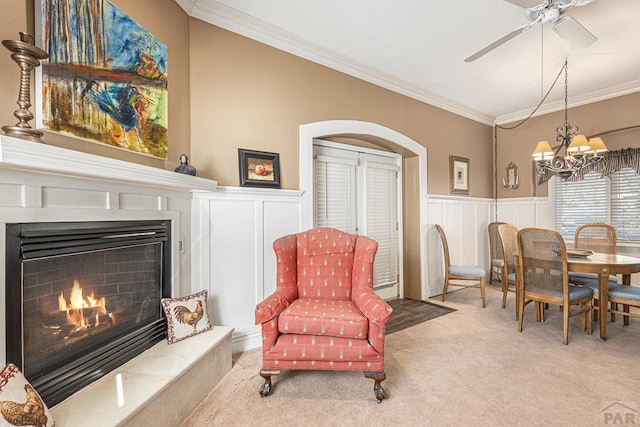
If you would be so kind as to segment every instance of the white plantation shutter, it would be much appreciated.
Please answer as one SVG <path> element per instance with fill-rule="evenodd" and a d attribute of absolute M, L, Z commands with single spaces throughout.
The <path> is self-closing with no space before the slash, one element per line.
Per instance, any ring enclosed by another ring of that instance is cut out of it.
<path fill-rule="evenodd" d="M 314 203 L 314 226 L 328 226 L 355 234 L 365 235 L 377 241 L 378 247 L 374 264 L 374 289 L 396 284 L 398 280 L 399 257 L 398 216 L 398 186 L 399 158 L 393 155 L 387 156 L 341 149 L 319 145 L 314 145 L 315 198 Z"/>
<path fill-rule="evenodd" d="M 399 168 L 393 164 L 389 164 L 365 161 L 361 163 L 361 169 L 364 175 L 365 216 L 364 220 L 365 228 L 362 232 L 379 243 L 374 265 L 374 288 L 396 283 L 398 274 L 398 232 L 397 227 L 398 223 L 397 214 L 397 175 Z"/>
<path fill-rule="evenodd" d="M 640 176 L 632 168 L 626 168 L 613 173 L 607 177 L 602 177 L 594 172 L 588 173 L 582 181 L 570 182 L 555 178 L 555 226 L 565 239 L 573 239 L 578 226 L 589 223 L 608 223 L 615 227 L 618 241 L 640 241 Z"/>
<path fill-rule="evenodd" d="M 356 174 L 357 159 L 353 159 L 316 155 L 314 164 L 315 172 L 315 187 L 314 216 L 315 226 L 331 227 L 353 234 L 357 234 L 357 211 L 356 207 L 357 199 Z"/>

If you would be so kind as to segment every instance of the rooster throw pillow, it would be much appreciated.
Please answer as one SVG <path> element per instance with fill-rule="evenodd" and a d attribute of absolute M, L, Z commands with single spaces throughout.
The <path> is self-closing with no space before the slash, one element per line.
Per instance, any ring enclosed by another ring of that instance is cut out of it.
<path fill-rule="evenodd" d="M 29 383 L 17 367 L 9 362 L 0 373 L 0 426 L 25 426 L 48 427 L 55 426 L 55 423 L 47 407 L 37 392 Z"/>
<path fill-rule="evenodd" d="M 207 312 L 207 289 L 188 296 L 175 298 L 163 298 L 161 301 L 167 322 L 167 342 L 171 344 L 206 331 L 212 329 Z"/>

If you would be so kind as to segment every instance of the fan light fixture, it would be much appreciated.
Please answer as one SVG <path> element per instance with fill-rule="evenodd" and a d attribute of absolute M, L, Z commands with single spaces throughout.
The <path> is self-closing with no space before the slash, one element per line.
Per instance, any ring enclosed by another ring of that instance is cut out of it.
<path fill-rule="evenodd" d="M 536 174 L 540 177 L 551 175 L 558 175 L 562 180 L 566 180 L 585 167 L 595 164 L 595 170 L 601 171 L 605 167 L 602 154 L 608 150 L 602 139 L 598 137 L 588 140 L 583 134 L 577 134 L 579 127 L 568 122 L 568 63 L 566 59 L 564 64 L 565 78 L 564 123 L 556 129 L 556 141 L 561 144 L 552 149 L 548 141 L 538 141 L 532 156 L 536 164 Z"/>

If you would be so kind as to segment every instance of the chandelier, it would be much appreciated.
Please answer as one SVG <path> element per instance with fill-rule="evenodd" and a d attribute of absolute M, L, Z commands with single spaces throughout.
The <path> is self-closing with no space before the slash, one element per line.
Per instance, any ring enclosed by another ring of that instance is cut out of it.
<path fill-rule="evenodd" d="M 587 140 L 586 136 L 578 133 L 579 128 L 568 121 L 568 63 L 566 59 L 564 65 L 565 78 L 564 123 L 556 129 L 556 141 L 560 144 L 552 149 L 548 141 L 539 141 L 533 153 L 533 159 L 536 163 L 536 174 L 540 177 L 546 177 L 557 175 L 563 180 L 567 180 L 581 170 L 587 167 L 591 170 L 602 171 L 605 165 L 602 154 L 608 150 L 602 139 L 598 137 Z"/>

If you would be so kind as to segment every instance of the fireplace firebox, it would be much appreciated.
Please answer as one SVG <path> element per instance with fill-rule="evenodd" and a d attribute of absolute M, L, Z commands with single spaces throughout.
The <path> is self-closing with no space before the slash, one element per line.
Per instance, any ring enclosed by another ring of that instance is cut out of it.
<path fill-rule="evenodd" d="M 6 224 L 6 270 L 7 360 L 19 366 L 48 405 L 54 405 L 164 339 L 166 328 L 160 302 L 161 298 L 170 296 L 170 220 L 146 221 L 65 222 Z"/>

